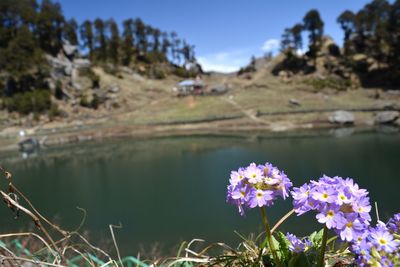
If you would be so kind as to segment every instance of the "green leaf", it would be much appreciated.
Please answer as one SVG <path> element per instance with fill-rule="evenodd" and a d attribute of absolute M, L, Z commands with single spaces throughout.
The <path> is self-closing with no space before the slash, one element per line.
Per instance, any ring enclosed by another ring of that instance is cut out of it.
<path fill-rule="evenodd" d="M 279 244 L 279 250 L 281 254 L 281 261 L 285 262 L 286 263 L 289 261 L 290 257 L 290 252 L 289 248 L 290 242 L 282 232 L 277 232 L 277 240 Z"/>
<path fill-rule="evenodd" d="M 310 238 L 310 240 L 315 248 L 317 249 L 321 246 L 323 234 L 323 229 L 321 229 L 318 233 L 316 232 L 312 233 L 309 238 Z"/>

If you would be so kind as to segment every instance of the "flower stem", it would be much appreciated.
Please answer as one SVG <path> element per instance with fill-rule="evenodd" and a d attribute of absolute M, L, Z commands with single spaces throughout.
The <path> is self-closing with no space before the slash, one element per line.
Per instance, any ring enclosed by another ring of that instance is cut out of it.
<path fill-rule="evenodd" d="M 325 226 L 324 225 L 323 234 L 321 247 L 320 249 L 320 253 L 317 265 L 317 267 L 324 267 L 324 260 L 325 252 L 327 244 L 327 238 L 328 228 Z"/>
<path fill-rule="evenodd" d="M 267 218 L 265 210 L 263 207 L 260 207 L 262 219 L 265 227 L 266 236 L 269 246 L 269 248 L 272 254 L 275 264 L 277 267 L 281 267 L 281 265 L 278 257 L 272 240 L 272 236 L 271 231 Z"/>

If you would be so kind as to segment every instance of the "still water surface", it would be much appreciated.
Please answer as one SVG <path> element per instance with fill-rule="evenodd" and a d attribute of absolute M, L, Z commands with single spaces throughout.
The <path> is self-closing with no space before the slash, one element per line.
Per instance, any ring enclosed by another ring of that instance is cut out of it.
<path fill-rule="evenodd" d="M 50 218 L 55 218 L 63 228 L 72 230 L 80 224 L 81 214 L 75 207 L 79 206 L 87 210 L 87 217 L 83 228 L 89 231 L 92 240 L 109 239 L 108 225 L 121 223 L 124 229 L 116 230 L 117 240 L 124 255 L 136 255 L 140 245 L 148 247 L 157 242 L 162 243 L 164 248 L 172 247 L 181 241 L 201 238 L 211 242 L 218 241 L 236 245 L 239 241 L 234 229 L 245 235 L 261 231 L 258 210 L 250 211 L 245 218 L 237 213 L 236 208 L 225 203 L 225 193 L 230 171 L 254 161 L 261 163 L 269 161 L 285 171 L 297 187 L 310 179 L 316 179 L 323 174 L 355 178 L 360 186 L 369 189 L 372 201 L 378 201 L 381 218 L 385 219 L 395 212 L 400 212 L 400 134 L 363 133 L 338 138 L 326 134 L 293 136 L 281 135 L 275 136 L 255 135 L 233 136 L 211 136 L 174 137 L 150 139 L 129 139 L 83 144 L 62 148 L 42 150 L 34 157 L 23 159 L 18 155 L 0 155 L 0 163 L 13 174 L 16 185 L 29 196 L 38 209 Z M 299 218 L 291 217 L 282 228 L 300 235 L 314 230 L 313 216 L 309 215 Z M 5 205 L 0 205 L 1 232 L 26 228 L 27 221 L 22 218 L 16 221 Z M 290 201 L 278 201 L 273 208 L 267 209 L 272 222 L 290 210 Z"/>

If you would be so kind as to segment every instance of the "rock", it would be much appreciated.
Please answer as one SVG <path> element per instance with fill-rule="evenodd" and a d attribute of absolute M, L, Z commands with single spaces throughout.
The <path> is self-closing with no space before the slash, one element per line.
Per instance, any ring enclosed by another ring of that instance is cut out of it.
<path fill-rule="evenodd" d="M 120 91 L 120 87 L 117 85 L 113 85 L 109 86 L 109 87 L 107 91 L 111 93 L 115 93 L 114 94 L 119 92 Z"/>
<path fill-rule="evenodd" d="M 53 57 L 49 55 L 46 55 L 46 58 L 53 69 L 54 71 L 55 76 L 60 77 L 58 76 L 69 75 L 67 76 L 71 75 L 72 71 L 72 65 L 71 61 L 68 60 L 70 59 L 59 57 Z"/>
<path fill-rule="evenodd" d="M 289 100 L 289 104 L 293 106 L 301 106 L 300 102 L 297 100 L 292 98 L 290 99 Z"/>
<path fill-rule="evenodd" d="M 381 112 L 378 112 L 375 116 L 374 120 L 375 124 L 390 124 L 396 121 L 399 117 L 400 113 L 397 111 L 385 111 Z"/>
<path fill-rule="evenodd" d="M 344 125 L 347 124 L 353 124 L 354 122 L 354 117 L 353 113 L 346 111 L 345 111 L 342 110 L 334 112 L 330 117 L 329 115 L 329 121 L 332 123 Z"/>
<path fill-rule="evenodd" d="M 66 43 L 64 44 L 63 45 L 63 50 L 66 56 L 68 57 L 72 57 L 76 55 L 78 51 L 78 46 L 69 44 L 70 43 Z"/>
<path fill-rule="evenodd" d="M 91 64 L 90 60 L 89 59 L 85 59 L 81 58 L 79 59 L 75 59 L 73 62 L 74 67 L 80 69 L 85 69 L 90 68 Z"/>
<path fill-rule="evenodd" d="M 72 87 L 77 90 L 82 90 L 82 88 L 81 84 L 80 84 L 76 82 L 72 82 Z"/>

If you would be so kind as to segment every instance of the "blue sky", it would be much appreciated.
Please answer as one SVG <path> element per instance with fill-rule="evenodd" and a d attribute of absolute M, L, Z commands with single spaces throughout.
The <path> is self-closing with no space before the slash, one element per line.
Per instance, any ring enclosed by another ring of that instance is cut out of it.
<path fill-rule="evenodd" d="M 277 52 L 280 37 L 285 27 L 289 27 L 302 20 L 305 13 L 312 8 L 318 9 L 325 23 L 325 33 L 331 36 L 341 45 L 343 34 L 336 20 L 337 16 L 346 9 L 356 11 L 370 1 L 362 0 L 114 0 L 110 1 L 98 0 L 60 0 L 64 13 L 69 18 L 74 16 L 80 23 L 85 19 L 94 19 L 98 17 L 105 19 L 112 18 L 119 22 L 127 18 L 141 17 L 147 23 L 166 31 L 176 31 L 180 37 L 195 45 L 196 56 L 205 70 L 213 70 L 226 72 L 233 71 L 248 63 L 252 55 L 259 56 L 269 51 Z"/>

